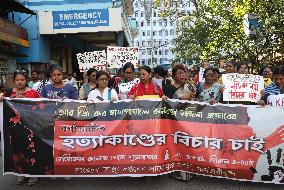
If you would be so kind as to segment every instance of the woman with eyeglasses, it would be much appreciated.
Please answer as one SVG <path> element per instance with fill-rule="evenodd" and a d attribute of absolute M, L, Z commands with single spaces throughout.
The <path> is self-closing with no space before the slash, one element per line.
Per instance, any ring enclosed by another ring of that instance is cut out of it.
<path fill-rule="evenodd" d="M 209 68 L 205 70 L 204 73 L 205 82 L 202 82 L 197 85 L 197 89 L 196 96 L 197 100 L 207 102 L 211 104 L 213 104 L 219 102 L 220 102 L 222 93 L 222 85 L 216 82 L 216 73 L 215 69 L 211 68 Z"/>
<path fill-rule="evenodd" d="M 79 98 L 78 93 L 75 87 L 68 83 L 63 83 L 63 75 L 61 67 L 60 67 L 57 65 L 53 66 L 52 66 L 50 70 L 50 74 L 52 83 L 44 86 L 41 92 L 41 96 L 45 98 L 54 99 L 65 99 L 63 98 L 72 99 L 77 99 Z"/>
<path fill-rule="evenodd" d="M 36 90 L 28 88 L 27 86 L 28 82 L 28 77 L 26 71 L 22 70 L 23 71 L 16 71 L 14 74 L 14 78 L 15 88 L 7 90 L 3 93 L 3 95 L 0 99 L 2 101 L 4 97 L 17 98 L 40 98 L 39 94 Z M 29 178 L 21 176 L 18 176 L 16 180 L 16 184 L 19 185 L 26 183 L 30 186 L 38 183 L 38 178 L 34 177 Z M 30 153 L 25 151 L 26 152 L 19 151 L 16 146 L 15 148 L 15 152 L 12 156 L 19 157 L 20 160 L 17 162 L 24 162 L 29 161 L 31 166 L 32 166 L 31 160 L 26 158 L 30 156 Z M 10 140 L 12 144 L 17 138 L 11 135 Z"/>
<path fill-rule="evenodd" d="M 194 85 L 190 83 L 187 82 L 187 72 L 185 67 L 181 64 L 175 64 L 172 70 L 172 74 L 174 81 L 175 82 L 167 87 L 165 85 L 164 89 L 163 89 L 166 96 L 171 99 L 189 100 L 193 100 L 195 97 L 195 92 L 196 90 Z"/>
<path fill-rule="evenodd" d="M 127 98 L 127 95 L 131 89 L 135 84 L 139 83 L 139 79 L 135 77 L 135 71 L 134 66 L 131 62 L 127 62 L 123 67 L 123 71 L 124 75 L 125 78 L 117 85 L 116 90 L 118 93 L 119 99 L 121 99 L 122 100 Z"/>
<path fill-rule="evenodd" d="M 132 87 L 129 93 L 128 92 L 128 97 L 132 99 L 148 97 L 159 98 L 167 99 L 167 98 L 164 94 L 161 88 L 156 82 L 152 81 L 151 74 L 152 74 L 151 69 L 149 66 L 143 66 L 139 68 L 140 82 Z"/>
<path fill-rule="evenodd" d="M 96 76 L 98 72 L 96 69 L 92 68 L 90 68 L 87 72 L 87 77 L 89 81 L 88 82 L 83 84 L 80 89 L 79 92 L 79 99 L 82 99 L 87 100 L 88 96 L 91 91 L 97 87 L 97 81 Z"/>
<path fill-rule="evenodd" d="M 110 78 L 109 74 L 105 71 L 102 71 L 102 70 L 97 73 L 96 77 L 98 84 L 97 88 L 91 91 L 88 96 L 88 101 L 97 102 L 106 102 L 111 101 L 109 102 L 117 101 L 118 99 L 118 97 L 117 92 L 113 89 L 108 88 L 108 83 L 110 79 Z"/>

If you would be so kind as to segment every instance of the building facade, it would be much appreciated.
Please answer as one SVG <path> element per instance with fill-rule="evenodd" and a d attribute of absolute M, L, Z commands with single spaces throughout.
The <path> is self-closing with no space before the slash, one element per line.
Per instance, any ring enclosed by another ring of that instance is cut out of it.
<path fill-rule="evenodd" d="M 177 35 L 178 19 L 166 19 L 159 17 L 159 11 L 148 7 L 152 7 L 148 4 L 152 2 L 150 1 L 147 2 L 139 0 L 135 0 L 133 4 L 134 10 L 133 17 L 136 20 L 138 28 L 138 33 L 134 40 L 134 45 L 140 48 L 140 65 L 147 65 L 151 67 L 158 66 L 156 65 L 168 66 L 176 59 L 176 55 L 171 51 L 175 46 L 175 40 L 178 34 Z M 193 9 L 190 3 L 182 4 L 182 11 L 189 12 Z"/>
<path fill-rule="evenodd" d="M 20 48 L 18 52 L 28 55 L 27 57 L 17 59 L 17 62 L 25 66 L 29 70 L 45 70 L 51 64 L 58 64 L 63 68 L 63 72 L 70 73 L 75 72 L 80 73 L 76 57 L 76 54 L 91 51 L 97 51 L 106 50 L 107 46 L 132 46 L 133 42 L 132 32 L 129 21 L 129 15 L 132 15 L 133 11 L 131 0 L 46 0 L 22 0 L 21 3 L 26 7 L 36 12 L 36 15 L 30 17 L 26 20 L 26 16 L 19 13 L 16 17 L 17 22 L 23 22 L 23 26 L 29 31 L 29 37 L 30 49 Z"/>
<path fill-rule="evenodd" d="M 34 12 L 25 7 L 17 1 L 11 0 L 1 0 L 0 3 L 0 87 L 3 83 L 5 87 L 11 87 L 13 83 L 13 74 L 17 67 L 16 60 L 17 57 L 24 57 L 28 55 L 17 53 L 17 50 L 21 47 L 25 49 L 29 49 L 28 31 L 23 27 L 15 22 L 14 15 L 19 12 L 24 14 L 28 16 L 36 14 Z"/>

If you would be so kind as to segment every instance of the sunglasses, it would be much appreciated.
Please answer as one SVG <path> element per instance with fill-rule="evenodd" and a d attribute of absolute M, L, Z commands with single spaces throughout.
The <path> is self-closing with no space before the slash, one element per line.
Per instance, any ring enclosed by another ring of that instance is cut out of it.
<path fill-rule="evenodd" d="M 100 78 L 99 81 L 108 81 L 110 79 L 106 78 Z"/>
<path fill-rule="evenodd" d="M 15 70 L 14 74 L 15 72 L 15 74 L 20 73 L 27 73 L 27 71 L 25 70 Z"/>

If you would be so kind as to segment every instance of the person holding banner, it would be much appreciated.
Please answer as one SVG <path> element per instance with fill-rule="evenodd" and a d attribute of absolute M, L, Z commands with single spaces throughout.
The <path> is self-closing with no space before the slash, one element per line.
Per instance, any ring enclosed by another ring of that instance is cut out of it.
<path fill-rule="evenodd" d="M 174 80 L 174 83 L 169 85 L 169 87 L 164 90 L 165 95 L 169 98 L 172 99 L 189 100 L 193 100 L 195 97 L 195 95 L 196 89 L 194 85 L 190 83 L 187 83 L 186 71 L 185 67 L 181 64 L 177 64 L 173 67 L 172 71 L 172 75 Z"/>
<path fill-rule="evenodd" d="M 88 83 L 84 83 L 81 87 L 79 91 L 79 99 L 82 99 L 87 100 L 88 96 L 91 91 L 97 87 L 97 81 L 96 77 L 97 73 L 98 73 L 96 69 L 92 68 L 90 68 L 87 72 L 87 77 L 89 81 Z"/>
<path fill-rule="evenodd" d="M 204 72 L 204 74 L 205 82 L 202 82 L 197 85 L 196 98 L 200 101 L 204 101 L 209 103 L 212 104 L 219 102 L 220 102 L 223 88 L 221 84 L 217 83 L 216 82 L 216 73 L 215 69 L 211 68 L 207 68 Z"/>
<path fill-rule="evenodd" d="M 40 97 L 38 92 L 36 90 L 28 88 L 27 86 L 28 82 L 28 78 L 27 73 L 25 70 L 19 70 L 14 72 L 14 78 L 15 88 L 6 90 L 0 98 L 0 101 L 3 101 L 4 97 L 17 98 L 38 98 Z M 18 176 L 16 180 L 16 184 L 19 185 L 23 184 L 27 182 L 27 185 L 34 185 L 38 183 L 38 178 L 35 177 L 27 178 L 23 176 Z M 17 138 L 14 138 L 12 135 L 11 137 L 11 142 L 17 140 Z M 28 156 L 26 155 L 30 153 L 25 152 L 21 152 L 21 156 L 22 155 Z M 20 153 L 16 154 L 13 155 L 20 157 Z M 32 165 L 34 164 L 30 163 L 28 163 Z M 22 161 L 24 160 L 19 160 Z"/>
<path fill-rule="evenodd" d="M 160 98 L 167 99 L 167 98 L 164 94 L 161 88 L 156 82 L 152 81 L 151 76 L 152 72 L 150 67 L 145 65 L 139 68 L 140 82 L 132 87 L 129 93 L 128 92 L 128 97 L 134 100 L 135 99 L 156 98 Z"/>
<path fill-rule="evenodd" d="M 14 72 L 14 78 L 15 88 L 9 89 L 5 91 L 2 95 L 2 99 L 0 96 L 0 98 L 2 101 L 4 97 L 17 98 L 39 98 L 39 93 L 35 90 L 27 87 L 28 82 L 28 78 L 27 74 L 25 70 L 19 70 Z"/>
<path fill-rule="evenodd" d="M 267 104 L 267 98 L 271 95 L 275 95 L 284 94 L 284 65 L 279 65 L 281 66 L 276 67 L 273 72 L 273 83 L 272 83 L 264 89 L 264 93 L 261 100 L 258 103 L 258 104 L 263 106 Z"/>
<path fill-rule="evenodd" d="M 109 101 L 111 102 L 116 101 L 118 100 L 118 96 L 116 91 L 113 89 L 108 88 L 108 83 L 110 79 L 110 75 L 105 71 L 102 70 L 98 72 L 96 78 L 98 82 L 98 84 L 97 88 L 93 90 L 89 93 L 87 101 L 98 102 L 104 102 Z"/>
<path fill-rule="evenodd" d="M 116 90 L 118 94 L 119 98 L 120 99 L 122 100 L 127 98 L 127 95 L 132 87 L 136 84 L 139 83 L 139 79 L 137 78 L 135 78 L 135 71 L 134 66 L 131 62 L 127 62 L 123 67 L 122 69 L 125 76 L 125 78 L 117 85 Z"/>
<path fill-rule="evenodd" d="M 61 67 L 58 66 L 60 65 L 55 65 L 51 67 L 50 72 L 52 83 L 53 84 L 47 84 L 47 85 L 43 87 L 41 94 L 42 97 L 52 99 L 61 99 L 65 98 L 70 99 L 77 99 L 79 98 L 78 93 L 75 87 L 68 83 L 64 84 L 63 81 L 63 75 Z"/>

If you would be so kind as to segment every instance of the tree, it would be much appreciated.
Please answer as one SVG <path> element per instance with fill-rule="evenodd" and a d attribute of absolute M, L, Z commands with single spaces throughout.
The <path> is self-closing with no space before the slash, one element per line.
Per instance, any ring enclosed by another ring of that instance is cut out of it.
<path fill-rule="evenodd" d="M 199 61 L 205 60 L 234 59 L 241 61 L 249 62 L 254 66 L 258 67 L 262 64 L 270 64 L 281 61 L 276 55 L 281 55 L 281 60 L 284 53 L 284 1 L 282 0 L 192 0 L 157 0 L 155 6 L 159 11 L 161 16 L 165 18 L 178 21 L 178 36 L 176 40 L 176 48 L 174 49 L 179 59 L 187 60 L 191 59 Z M 259 18 L 259 25 L 254 34 L 246 35 L 244 31 L 245 27 L 244 22 L 245 15 L 255 13 Z M 178 4 L 184 2 L 190 2 L 194 9 L 187 15 Z"/>

